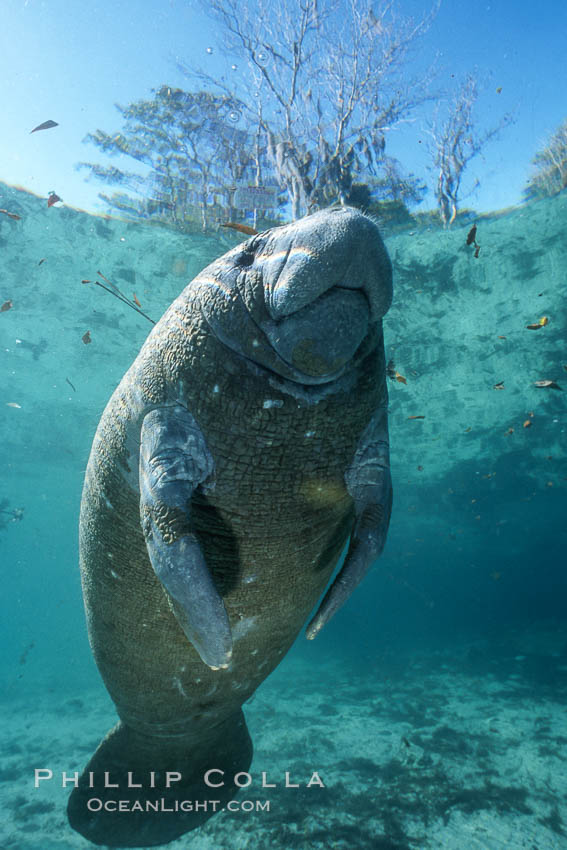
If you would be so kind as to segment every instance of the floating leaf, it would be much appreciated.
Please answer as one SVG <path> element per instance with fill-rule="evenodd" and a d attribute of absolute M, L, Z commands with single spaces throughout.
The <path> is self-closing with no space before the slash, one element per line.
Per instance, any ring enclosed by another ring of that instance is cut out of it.
<path fill-rule="evenodd" d="M 92 341 L 90 333 L 90 331 L 88 331 L 82 336 L 82 340 L 85 345 L 91 343 Z"/>
<path fill-rule="evenodd" d="M 404 384 L 408 384 L 406 378 L 396 371 L 394 377 L 396 381 Z"/>
<path fill-rule="evenodd" d="M 11 309 L 14 303 L 10 300 L 8 300 L 4 302 L 0 308 L 0 312 L 5 312 Z"/>
<path fill-rule="evenodd" d="M 45 130 L 58 126 L 58 122 L 52 120 L 48 120 L 33 128 L 30 134 L 38 131 Z"/>
<path fill-rule="evenodd" d="M 259 232 L 252 227 L 248 225 L 232 222 L 221 224 L 221 227 L 233 229 L 241 233 L 248 235 L 255 235 Z"/>
<path fill-rule="evenodd" d="M 0 213 L 5 215 L 9 217 L 14 220 L 21 220 L 21 216 L 17 215 L 19 214 L 12 213 L 5 209 L 0 209 Z"/>
<path fill-rule="evenodd" d="M 524 421 L 523 426 L 524 428 L 528 428 L 532 426 L 532 422 L 529 418 L 528 420 Z"/>

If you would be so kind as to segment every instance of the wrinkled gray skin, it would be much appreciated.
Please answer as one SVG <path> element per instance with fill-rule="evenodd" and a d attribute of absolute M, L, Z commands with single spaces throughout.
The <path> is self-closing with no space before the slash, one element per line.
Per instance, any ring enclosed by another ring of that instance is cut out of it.
<path fill-rule="evenodd" d="M 252 748 L 241 706 L 284 656 L 331 578 L 345 543 L 351 539 L 343 566 L 306 630 L 312 639 L 350 595 L 384 547 L 391 507 L 384 352 L 381 320 L 392 298 L 391 265 L 375 223 L 351 208 L 335 208 L 253 237 L 207 267 L 183 292 L 158 323 L 112 397 L 100 421 L 87 470 L 81 507 L 80 562 L 92 652 L 121 719 L 93 756 L 69 802 L 70 824 L 93 842 L 114 846 L 146 846 L 169 841 L 204 822 L 213 812 L 159 814 L 88 812 L 87 799 L 220 799 L 222 806 L 237 792 L 231 777 L 250 766 Z M 203 784 L 203 773 L 211 767 L 226 771 L 226 786 L 213 792 Z M 184 778 L 170 790 L 162 787 L 165 770 L 181 772 Z M 121 790 L 101 788 L 104 770 Z M 127 790 L 127 772 L 144 788 Z M 94 774 L 94 790 L 87 787 L 88 771 Z M 156 789 L 148 788 L 154 770 Z"/>

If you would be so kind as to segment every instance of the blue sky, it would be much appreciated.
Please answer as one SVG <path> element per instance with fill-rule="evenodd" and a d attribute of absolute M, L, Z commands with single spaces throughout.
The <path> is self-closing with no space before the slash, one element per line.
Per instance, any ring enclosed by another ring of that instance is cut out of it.
<path fill-rule="evenodd" d="M 2 0 L 0 43 L 0 101 L 2 108 L 0 143 L 0 180 L 25 187 L 43 197 L 54 190 L 70 205 L 103 211 L 96 193 L 109 190 L 100 183 L 85 181 L 86 172 L 77 172 L 74 165 L 81 160 L 102 161 L 97 148 L 81 142 L 87 133 L 99 128 L 110 132 L 120 130 L 120 117 L 113 103 L 125 104 L 150 95 L 150 89 L 164 83 L 186 87 L 190 85 L 176 67 L 177 60 L 213 68 L 221 52 L 211 22 L 185 0 L 92 0 L 88 3 L 71 0 Z M 562 93 L 567 70 L 567 3 L 551 0 L 538 4 L 530 0 L 495 0 L 485 3 L 444 0 L 432 28 L 420 44 L 416 66 L 437 56 L 441 71 L 437 85 L 449 89 L 469 70 L 488 83 L 478 106 L 479 126 L 496 124 L 503 113 L 515 109 L 517 120 L 472 163 L 468 175 L 469 188 L 476 177 L 481 186 L 463 202 L 480 210 L 498 209 L 520 202 L 532 156 L 567 115 L 567 100 Z M 388 151 L 432 184 L 435 178 L 427 170 L 427 119 L 425 115 L 387 137 Z M 419 15 L 432 5 L 422 0 L 398 0 L 400 12 Z M 49 118 L 59 122 L 58 128 L 29 135 L 30 129 Z M 434 205 L 431 193 L 424 206 Z"/>

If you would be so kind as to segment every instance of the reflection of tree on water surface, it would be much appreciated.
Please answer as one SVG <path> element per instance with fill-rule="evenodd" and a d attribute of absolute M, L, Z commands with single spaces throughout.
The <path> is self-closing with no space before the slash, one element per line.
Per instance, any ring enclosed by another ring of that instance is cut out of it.
<path fill-rule="evenodd" d="M 214 0 L 205 10 L 219 25 L 227 71 L 215 73 L 188 65 L 181 66 L 190 79 L 198 81 L 200 90 L 189 92 L 163 85 L 154 91 L 155 99 L 118 107 L 126 122 L 122 132 L 110 135 L 100 130 L 86 138 L 107 153 L 123 153 L 151 168 L 145 177 L 116 168 L 84 163 L 97 178 L 144 196 L 144 201 L 122 193 L 103 197 L 111 206 L 139 217 L 156 217 L 181 229 L 215 229 L 222 221 L 247 218 L 257 229 L 272 224 L 284 204 L 289 202 L 294 219 L 315 208 L 338 202 L 355 204 L 356 183 L 368 186 L 370 199 L 420 203 L 427 188 L 413 175 L 405 173 L 399 161 L 386 154 L 386 134 L 410 119 L 417 107 L 430 100 L 431 71 L 418 79 L 410 77 L 407 68 L 411 52 L 431 24 L 437 7 L 420 21 L 401 16 L 389 5 L 377 15 L 364 0 L 322 10 L 315 1 L 277 3 L 265 0 L 242 6 L 233 0 Z M 273 209 L 236 209 L 234 193 L 245 185 L 272 187 L 276 198 Z"/>

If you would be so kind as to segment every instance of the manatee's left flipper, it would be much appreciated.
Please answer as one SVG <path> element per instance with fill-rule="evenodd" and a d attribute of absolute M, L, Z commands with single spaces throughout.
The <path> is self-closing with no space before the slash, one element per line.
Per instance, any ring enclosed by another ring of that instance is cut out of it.
<path fill-rule="evenodd" d="M 316 614 L 307 627 L 306 636 L 312 640 L 337 611 L 341 608 L 364 577 L 374 561 L 379 557 L 384 547 L 389 524 L 392 504 L 392 488 L 389 464 L 389 451 L 387 410 L 385 406 L 378 409 L 362 436 L 352 463 L 345 475 L 347 489 L 355 503 L 355 522 L 348 551 L 342 568 L 326 594 Z"/>
<path fill-rule="evenodd" d="M 139 471 L 141 520 L 150 560 L 156 575 L 172 599 L 174 613 L 182 629 L 205 663 L 213 669 L 226 668 L 231 661 L 232 641 L 228 617 L 221 597 L 216 589 L 193 528 L 191 513 L 191 499 L 194 489 L 213 474 L 214 464 L 198 425 L 186 409 L 178 405 L 154 409 L 147 414 L 142 424 Z"/>

